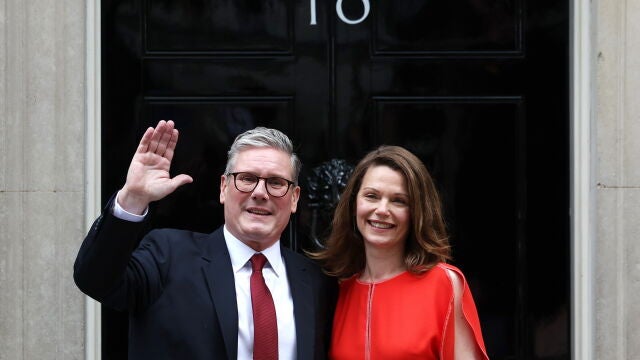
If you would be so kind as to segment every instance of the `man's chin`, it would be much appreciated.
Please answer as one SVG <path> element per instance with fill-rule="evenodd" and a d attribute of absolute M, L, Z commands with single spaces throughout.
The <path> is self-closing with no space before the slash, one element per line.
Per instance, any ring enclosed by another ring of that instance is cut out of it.
<path fill-rule="evenodd" d="M 249 226 L 244 229 L 243 234 L 245 238 L 249 241 L 258 242 L 269 242 L 268 238 L 273 236 L 272 228 L 267 228 L 263 226 Z"/>

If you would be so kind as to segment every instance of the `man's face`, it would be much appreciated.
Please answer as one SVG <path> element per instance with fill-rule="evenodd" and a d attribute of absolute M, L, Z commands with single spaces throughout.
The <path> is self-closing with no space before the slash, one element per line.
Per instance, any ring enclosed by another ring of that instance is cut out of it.
<path fill-rule="evenodd" d="M 221 178 L 220 191 L 220 203 L 224 205 L 224 217 L 227 228 L 233 235 L 256 251 L 260 251 L 270 246 L 279 239 L 289 220 L 291 214 L 296 211 L 300 191 L 300 187 L 292 185 L 284 197 L 275 197 L 268 194 L 264 180 L 260 180 L 257 186 L 252 192 L 244 193 L 235 188 L 233 175 L 225 176 L 224 174 Z M 249 148 L 239 152 L 235 160 L 235 165 L 231 172 L 248 172 L 261 177 L 281 177 L 289 180 L 293 179 L 290 157 L 287 153 L 273 148 Z"/>

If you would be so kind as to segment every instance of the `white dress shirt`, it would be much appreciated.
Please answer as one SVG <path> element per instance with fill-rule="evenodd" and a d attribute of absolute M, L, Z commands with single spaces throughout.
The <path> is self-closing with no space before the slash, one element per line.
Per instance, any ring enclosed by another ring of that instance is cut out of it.
<path fill-rule="evenodd" d="M 285 265 L 281 255 L 279 240 L 270 247 L 262 251 L 268 261 L 263 270 L 263 274 L 266 284 L 270 291 L 275 304 L 278 332 L 278 343 L 279 359 L 296 359 L 296 343 L 293 301 L 289 286 Z M 225 241 L 230 254 L 235 280 L 236 297 L 238 308 L 239 331 L 238 336 L 238 359 L 252 359 L 253 349 L 253 322 L 250 286 L 250 278 L 252 271 L 250 258 L 257 252 L 230 234 L 225 225 L 224 230 Z"/>
<path fill-rule="evenodd" d="M 281 254 L 279 240 L 270 247 L 262 251 L 268 261 L 264 266 L 263 273 L 266 284 L 272 295 L 276 311 L 278 334 L 278 343 L 279 359 L 283 360 L 296 359 L 296 332 L 294 314 L 293 301 L 286 272 L 286 268 Z M 253 320 L 250 287 L 250 278 L 252 271 L 250 259 L 256 252 L 231 234 L 224 225 L 224 237 L 229 252 L 233 270 L 238 312 L 238 360 L 249 360 L 253 358 Z M 141 215 L 132 214 L 124 210 L 117 201 L 119 195 L 116 195 L 113 211 L 114 216 L 124 220 L 139 222 L 147 215 L 148 209 Z"/>

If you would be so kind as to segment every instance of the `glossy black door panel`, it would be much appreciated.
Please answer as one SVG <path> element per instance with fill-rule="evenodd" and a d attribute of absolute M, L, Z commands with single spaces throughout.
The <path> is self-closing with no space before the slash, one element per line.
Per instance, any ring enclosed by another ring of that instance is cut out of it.
<path fill-rule="evenodd" d="M 292 58 L 229 58 L 215 59 L 186 57 L 172 58 L 155 56 L 146 58 L 143 62 L 144 72 L 143 76 L 144 92 L 145 96 L 190 96 L 233 95 L 291 95 L 295 92 L 294 69 L 292 65 Z"/>
<path fill-rule="evenodd" d="M 294 43 L 292 28 L 292 5 L 282 1 L 229 0 L 225 1 L 191 0 L 186 1 L 146 0 L 144 17 L 145 50 L 149 52 L 228 53 L 265 53 L 291 53 Z"/>
<path fill-rule="evenodd" d="M 354 165 L 366 152 L 382 144 L 402 145 L 417 154 L 429 167 L 442 194 L 453 249 L 454 263 L 464 271 L 477 303 L 489 354 L 492 359 L 570 359 L 569 232 L 568 0 L 456 0 L 435 2 L 424 0 L 249 1 L 245 0 L 108 0 L 102 2 L 103 45 L 102 92 L 103 169 L 102 188 L 104 202 L 122 185 L 130 158 L 144 129 L 162 119 L 173 119 L 182 133 L 171 172 L 192 174 L 194 181 L 153 206 L 153 226 L 187 228 L 208 233 L 222 223 L 219 186 L 228 147 L 238 133 L 258 125 L 276 127 L 291 136 L 304 165 L 300 180 L 303 189 L 298 210 L 281 240 L 297 251 L 321 246 L 330 224 L 331 211 L 350 166 Z M 122 359 L 126 348 L 126 315 L 103 310 L 103 359 Z"/>
<path fill-rule="evenodd" d="M 388 1 L 374 2 L 372 40 L 373 55 L 441 56 L 446 55 L 467 56 L 492 55 L 513 56 L 522 52 L 522 30 L 524 21 L 523 2 L 518 0 L 495 1 L 452 0 L 450 1 L 404 1 L 400 7 L 396 2 Z"/>

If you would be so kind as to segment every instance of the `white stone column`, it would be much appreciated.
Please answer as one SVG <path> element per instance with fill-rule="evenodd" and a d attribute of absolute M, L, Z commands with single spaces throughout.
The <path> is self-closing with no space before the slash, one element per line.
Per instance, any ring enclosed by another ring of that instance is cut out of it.
<path fill-rule="evenodd" d="M 84 297 L 75 287 L 72 277 L 73 262 L 84 233 L 84 199 L 85 53 L 85 4 L 83 0 L 1 0 L 0 5 L 0 359 L 84 359 Z"/>
<path fill-rule="evenodd" d="M 593 159 L 596 168 L 597 204 L 596 213 L 597 225 L 594 256 L 596 269 L 595 280 L 595 311 L 596 319 L 595 340 L 596 350 L 595 359 L 623 360 L 637 358 L 640 353 L 640 281 L 640 26 L 640 1 L 636 0 L 594 1 L 596 38 L 594 51 L 596 59 L 595 78 L 595 106 L 596 152 Z"/>

